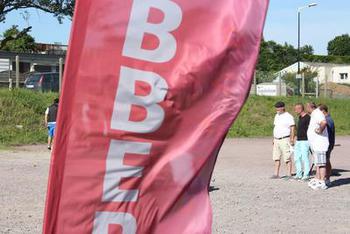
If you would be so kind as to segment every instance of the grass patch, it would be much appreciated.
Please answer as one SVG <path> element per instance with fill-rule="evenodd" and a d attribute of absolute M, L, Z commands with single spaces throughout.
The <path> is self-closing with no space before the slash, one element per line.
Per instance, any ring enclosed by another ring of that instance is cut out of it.
<path fill-rule="evenodd" d="M 6 89 L 0 89 L 0 149 L 8 146 L 28 144 L 34 144 L 45 143 L 47 138 L 47 131 L 44 125 L 44 113 L 46 108 L 52 103 L 53 99 L 57 97 L 57 93 L 40 93 L 22 89 L 10 91 Z M 229 132 L 228 137 L 257 137 L 272 136 L 273 120 L 275 114 L 274 105 L 279 99 L 286 103 L 288 111 L 294 115 L 293 109 L 293 105 L 298 102 L 314 101 L 317 103 L 323 103 L 328 105 L 332 116 L 335 121 L 337 135 L 350 135 L 350 100 L 332 99 L 313 99 L 293 97 L 284 98 L 251 96 L 247 101 L 240 114 Z"/>
<path fill-rule="evenodd" d="M 6 145 L 4 146 L 15 145 L 43 143 L 46 141 L 46 134 L 47 130 L 44 126 L 44 113 L 46 109 L 57 95 L 56 93 L 40 93 L 22 89 L 10 91 L 6 89 L 0 89 L 0 145 Z"/>
<path fill-rule="evenodd" d="M 297 118 L 293 110 L 294 104 L 299 103 L 297 102 L 305 103 L 309 101 L 313 101 L 317 104 L 321 103 L 326 104 L 329 108 L 331 115 L 335 122 L 336 130 L 336 135 L 350 135 L 350 126 L 349 122 L 350 116 L 350 100 L 342 99 L 318 99 L 312 98 L 290 97 L 268 97 L 250 96 L 240 114 L 231 128 L 227 137 L 257 137 L 272 136 L 273 126 L 273 121 L 275 114 L 274 104 L 280 100 L 285 102 L 286 104 L 287 111 Z"/>
<path fill-rule="evenodd" d="M 2 145 L 0 145 L 0 151 L 4 151 L 12 149 L 8 146 Z"/>

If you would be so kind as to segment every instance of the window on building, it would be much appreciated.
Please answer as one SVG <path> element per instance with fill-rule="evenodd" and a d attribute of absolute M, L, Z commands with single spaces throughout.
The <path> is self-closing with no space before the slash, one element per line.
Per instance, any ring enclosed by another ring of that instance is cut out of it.
<path fill-rule="evenodd" d="M 25 73 L 30 71 L 30 63 L 24 62 L 20 62 L 19 65 L 19 72 L 21 73 Z M 12 70 L 15 71 L 16 71 L 16 62 L 12 62 Z"/>
<path fill-rule="evenodd" d="M 340 79 L 343 80 L 347 80 L 348 78 L 348 73 L 340 73 Z"/>

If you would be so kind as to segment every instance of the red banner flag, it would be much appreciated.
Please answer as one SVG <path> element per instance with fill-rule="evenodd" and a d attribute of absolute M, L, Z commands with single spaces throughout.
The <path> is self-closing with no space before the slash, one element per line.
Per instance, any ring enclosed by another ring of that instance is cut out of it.
<path fill-rule="evenodd" d="M 169 234 L 190 233 L 211 233 L 212 214 L 208 192 L 208 186 L 218 152 L 227 132 L 240 110 L 248 94 L 259 49 L 268 0 L 98 0 L 77 0 L 59 110 L 57 131 L 51 165 L 43 230 L 45 234 L 66 234 L 150 233 Z"/>

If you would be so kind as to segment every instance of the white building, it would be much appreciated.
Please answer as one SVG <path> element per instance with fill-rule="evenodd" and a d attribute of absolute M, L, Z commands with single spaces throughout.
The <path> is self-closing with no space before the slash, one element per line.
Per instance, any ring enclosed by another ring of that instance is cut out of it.
<path fill-rule="evenodd" d="M 318 76 L 317 77 L 320 83 L 325 83 L 325 81 L 330 82 L 332 82 L 340 84 L 350 84 L 350 64 L 336 64 L 326 63 L 304 62 L 300 62 L 300 66 L 301 70 L 305 68 L 308 68 L 312 71 L 317 72 Z M 281 77 L 287 73 L 297 73 L 298 69 L 298 63 L 295 63 L 291 65 L 278 72 Z"/>

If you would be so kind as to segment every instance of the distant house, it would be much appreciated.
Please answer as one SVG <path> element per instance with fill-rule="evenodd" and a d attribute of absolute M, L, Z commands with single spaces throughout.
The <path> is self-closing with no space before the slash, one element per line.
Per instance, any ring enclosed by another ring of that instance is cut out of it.
<path fill-rule="evenodd" d="M 15 56 L 18 55 L 20 59 L 19 69 L 20 73 L 33 72 L 35 71 L 40 72 L 58 72 L 58 58 L 65 58 L 67 51 L 67 46 L 59 43 L 52 44 L 42 43 L 36 43 L 36 52 L 32 53 L 20 53 L 4 51 L 0 51 L 0 72 L 11 70 L 11 71 L 15 71 Z"/>
<path fill-rule="evenodd" d="M 59 57 L 65 59 L 65 56 L 61 56 L 52 54 L 48 54 L 26 53 L 18 53 L 12 52 L 0 51 L 0 72 L 5 71 L 12 70 L 10 71 L 15 71 L 15 58 L 18 54 L 20 62 L 19 65 L 19 69 L 20 73 L 32 72 L 36 71 L 37 72 L 58 72 Z"/>
<path fill-rule="evenodd" d="M 317 78 L 320 83 L 331 82 L 337 83 L 340 84 L 350 84 L 350 64 L 337 64 L 325 63 L 305 62 L 300 62 L 300 67 L 301 69 L 308 68 L 312 71 L 317 72 L 318 74 Z M 298 63 L 294 63 L 278 72 L 281 77 L 287 73 L 297 73 L 298 69 Z"/>
<path fill-rule="evenodd" d="M 57 42 L 53 44 L 41 43 L 36 43 L 36 49 L 38 53 L 45 54 L 62 55 L 66 55 L 68 46 L 67 45 L 63 45 L 60 43 Z"/>

